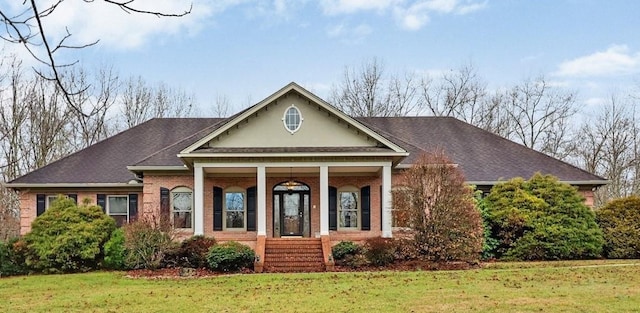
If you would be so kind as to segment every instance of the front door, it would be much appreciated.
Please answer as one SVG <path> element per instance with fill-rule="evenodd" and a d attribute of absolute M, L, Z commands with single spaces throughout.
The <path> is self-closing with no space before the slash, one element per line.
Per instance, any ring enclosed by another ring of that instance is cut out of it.
<path fill-rule="evenodd" d="M 293 187 L 284 183 L 275 186 L 273 190 L 274 230 L 274 236 L 278 237 L 295 236 L 310 237 L 310 191 L 307 185 L 300 183 Z"/>
<path fill-rule="evenodd" d="M 301 204 L 301 193 L 293 193 L 289 194 L 285 193 L 283 195 L 281 219 L 282 230 L 281 235 L 284 236 L 302 236 L 303 224 L 303 217 L 304 213 Z"/>

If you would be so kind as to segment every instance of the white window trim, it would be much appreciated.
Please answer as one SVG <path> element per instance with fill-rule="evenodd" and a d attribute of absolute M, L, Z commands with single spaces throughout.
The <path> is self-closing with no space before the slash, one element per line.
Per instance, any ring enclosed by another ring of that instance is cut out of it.
<path fill-rule="evenodd" d="M 55 200 L 58 198 L 59 194 L 46 194 L 45 197 L 46 202 L 45 203 L 45 211 L 49 209 L 51 206 L 54 200 Z"/>
<path fill-rule="evenodd" d="M 337 213 L 336 211 L 337 217 L 337 231 L 360 231 L 362 226 L 361 219 L 362 221 L 362 213 L 361 198 L 360 189 L 354 186 L 342 186 L 337 191 Z M 342 209 L 341 202 L 341 193 L 344 192 L 355 193 L 357 197 L 357 227 L 342 227 L 340 221 L 341 213 Z"/>
<path fill-rule="evenodd" d="M 304 120 L 302 113 L 299 108 L 297 108 L 293 103 L 292 105 L 286 108 L 283 115 L 282 119 L 283 123 L 285 129 L 292 134 L 293 134 L 298 131 L 301 127 Z M 287 118 L 287 114 L 291 108 L 295 109 L 297 112 L 300 120 L 297 126 L 294 130 L 289 129 L 286 118 Z"/>
<path fill-rule="evenodd" d="M 187 187 L 176 187 L 170 191 L 170 218 L 172 229 L 179 231 L 183 230 L 187 231 L 189 230 L 193 230 L 194 226 L 194 203 L 193 190 Z M 189 211 L 182 210 L 176 211 L 173 204 L 174 198 L 174 193 L 191 193 L 191 210 Z M 191 212 L 191 219 L 190 228 L 176 228 L 174 222 L 174 216 L 176 212 Z"/>
<path fill-rule="evenodd" d="M 106 208 L 105 211 L 108 216 L 124 216 L 125 214 L 119 213 L 112 214 L 110 211 L 110 203 L 109 198 L 117 197 L 121 197 L 126 198 L 126 217 L 126 222 L 129 223 L 130 221 L 129 195 L 107 195 L 105 200 L 105 204 Z"/>
<path fill-rule="evenodd" d="M 223 191 L 223 230 L 228 231 L 246 231 L 247 227 L 247 198 L 246 189 L 238 187 L 229 187 Z M 227 200 L 226 202 L 227 193 L 241 193 L 243 196 L 243 227 L 233 228 L 227 227 Z"/>

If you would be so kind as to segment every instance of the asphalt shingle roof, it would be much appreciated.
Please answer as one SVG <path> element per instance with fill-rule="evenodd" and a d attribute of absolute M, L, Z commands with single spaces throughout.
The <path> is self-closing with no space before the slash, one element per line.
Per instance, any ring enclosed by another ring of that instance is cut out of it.
<path fill-rule="evenodd" d="M 445 117 L 394 117 L 390 118 L 356 118 L 359 122 L 410 152 L 410 156 L 403 160 L 401 164 L 411 164 L 420 153 L 437 149 L 442 149 L 461 167 L 468 181 L 497 181 L 519 176 L 527 178 L 537 172 L 554 175 L 565 181 L 604 181 L 604 179 L 573 166 L 453 118 Z M 146 122 L 93 145 L 16 179 L 10 183 L 125 183 L 135 177 L 126 166 L 179 166 L 184 164 L 176 155 L 181 151 L 232 119 L 208 118 L 157 118 Z M 205 152 L 296 152 L 287 147 L 269 148 L 247 151 L 241 149 L 221 150 L 213 149 Z M 309 147 L 309 151 L 335 151 L 327 147 L 313 148 Z"/>
<path fill-rule="evenodd" d="M 403 160 L 401 164 L 411 164 L 423 151 L 433 151 L 440 149 L 462 168 L 467 181 L 498 181 L 518 177 L 528 178 L 537 172 L 544 174 L 551 174 L 564 181 L 605 181 L 602 177 L 597 176 L 571 165 L 464 122 L 451 117 L 391 117 L 387 118 L 356 118 L 362 123 L 375 131 L 397 143 L 411 153 L 409 157 Z"/>

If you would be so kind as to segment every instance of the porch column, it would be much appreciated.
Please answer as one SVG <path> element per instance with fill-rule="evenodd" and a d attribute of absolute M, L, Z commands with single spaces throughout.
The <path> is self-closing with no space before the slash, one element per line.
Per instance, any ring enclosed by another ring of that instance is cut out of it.
<path fill-rule="evenodd" d="M 204 235 L 204 176 L 202 164 L 194 163 L 194 190 L 193 194 L 194 198 L 194 206 L 193 210 L 194 216 L 194 235 Z"/>
<path fill-rule="evenodd" d="M 261 166 L 257 166 L 257 236 L 266 236 L 266 173 L 266 169 L 264 165 L 259 165 Z"/>
<path fill-rule="evenodd" d="M 382 171 L 382 232 L 382 237 L 387 238 L 392 238 L 392 211 L 391 182 L 391 165 L 384 165 Z"/>
<path fill-rule="evenodd" d="M 328 166 L 320 166 L 320 236 L 329 236 L 329 194 L 328 176 Z"/>

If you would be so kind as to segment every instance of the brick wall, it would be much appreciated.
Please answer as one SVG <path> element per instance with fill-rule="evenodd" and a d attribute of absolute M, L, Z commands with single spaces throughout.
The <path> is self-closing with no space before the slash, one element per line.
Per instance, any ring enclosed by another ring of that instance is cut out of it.
<path fill-rule="evenodd" d="M 93 189 L 89 191 L 84 191 L 66 190 L 62 191 L 58 190 L 44 190 L 40 190 L 20 191 L 20 234 L 23 235 L 31 230 L 31 225 L 37 214 L 37 195 L 40 194 L 50 195 L 67 194 L 76 194 L 77 196 L 78 204 L 82 204 L 85 199 L 89 202 L 90 205 L 97 205 L 97 194 L 116 195 L 138 194 L 139 200 L 141 202 L 142 193 L 136 190 L 125 190 Z"/>

